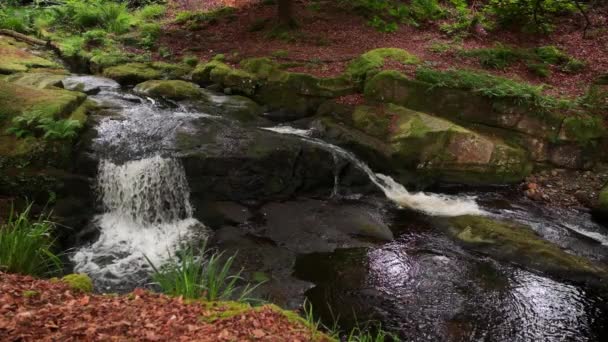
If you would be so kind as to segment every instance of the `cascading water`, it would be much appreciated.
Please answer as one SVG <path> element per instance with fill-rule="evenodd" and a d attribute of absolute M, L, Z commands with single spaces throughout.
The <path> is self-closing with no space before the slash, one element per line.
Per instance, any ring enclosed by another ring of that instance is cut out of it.
<path fill-rule="evenodd" d="M 365 173 L 374 184 L 384 192 L 385 196 L 399 206 L 406 207 L 432 215 L 443 216 L 480 215 L 484 213 L 479 207 L 474 198 L 470 197 L 455 196 L 451 196 L 440 194 L 432 194 L 421 192 L 411 193 L 402 185 L 389 176 L 382 174 L 373 172 L 369 166 L 358 158 L 352 153 L 337 146 L 326 142 L 322 140 L 311 137 L 312 131 L 293 128 L 288 126 L 280 126 L 276 127 L 269 127 L 264 129 L 283 134 L 289 134 L 298 136 L 307 141 L 323 148 L 348 160 Z"/>
<path fill-rule="evenodd" d="M 192 210 L 189 200 L 189 191 L 183 168 L 178 160 L 157 156 L 130 162 L 118 166 L 110 161 L 102 161 L 99 167 L 98 190 L 105 212 L 94 219 L 100 231 L 100 237 L 95 243 L 78 251 L 73 257 L 76 271 L 88 273 L 103 284 L 137 282 L 146 278 L 147 258 L 155 265 L 160 265 L 170 257 L 182 240 L 192 239 L 195 232 L 205 234 L 202 225 L 192 217 Z"/>
<path fill-rule="evenodd" d="M 97 193 L 103 212 L 95 217 L 92 223 L 100 234 L 97 241 L 76 251 L 71 258 L 75 265 L 75 271 L 90 274 L 98 287 L 114 290 L 129 290 L 149 279 L 148 259 L 157 267 L 173 256 L 182 241 L 207 238 L 207 228 L 194 218 L 189 198 L 189 188 L 183 167 L 178 159 L 161 156 L 170 153 L 175 131 L 191 120 L 205 115 L 200 113 L 192 113 L 181 107 L 175 108 L 163 107 L 152 100 L 121 92 L 118 85 L 109 80 L 93 78 L 95 86 L 100 84 L 100 91 L 90 98 L 96 101 L 103 107 L 110 108 L 112 115 L 101 117 L 96 129 L 95 151 L 102 159 L 99 163 L 97 178 Z"/>

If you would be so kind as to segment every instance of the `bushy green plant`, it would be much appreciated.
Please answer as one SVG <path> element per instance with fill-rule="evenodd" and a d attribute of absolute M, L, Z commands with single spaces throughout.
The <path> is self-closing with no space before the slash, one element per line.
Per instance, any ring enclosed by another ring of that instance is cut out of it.
<path fill-rule="evenodd" d="M 199 61 L 199 58 L 196 56 L 192 55 L 188 55 L 183 57 L 183 63 L 190 66 L 194 67 L 194 66 L 198 65 Z"/>
<path fill-rule="evenodd" d="M 92 28 L 102 28 L 112 33 L 120 34 L 128 31 L 134 19 L 128 11 L 126 4 L 105 0 L 66 0 L 63 5 L 52 7 L 56 23 L 67 26 L 75 25 L 81 31 L 85 31 Z"/>
<path fill-rule="evenodd" d="M 165 264 L 158 267 L 145 257 L 153 270 L 153 279 L 163 292 L 170 295 L 193 299 L 203 298 L 209 301 L 225 300 L 248 301 L 256 300 L 250 297 L 252 293 L 260 284 L 255 285 L 247 284 L 239 287 L 239 282 L 243 282 L 242 269 L 234 274 L 230 273 L 237 254 L 224 258 L 224 252 L 217 252 L 208 250 L 205 242 L 199 250 L 189 246 L 179 252 L 177 257 L 170 260 Z"/>
<path fill-rule="evenodd" d="M 57 255 L 53 253 L 53 249 L 55 240 L 52 235 L 55 225 L 46 215 L 42 215 L 35 219 L 31 218 L 31 214 L 32 204 L 30 204 L 20 213 L 16 213 L 12 207 L 7 223 L 0 225 L 0 270 L 7 272 L 25 274 L 37 276 L 49 275 L 60 271 L 62 267 L 61 261 Z"/>
<path fill-rule="evenodd" d="M 141 46 L 149 49 L 153 47 L 156 43 L 161 34 L 161 26 L 156 23 L 145 23 L 140 26 L 141 37 L 140 38 L 140 44 Z"/>
<path fill-rule="evenodd" d="M 72 139 L 76 137 L 81 125 L 79 121 L 67 119 L 63 120 L 56 120 L 52 118 L 46 117 L 39 111 L 29 111 L 13 118 L 11 126 L 7 129 L 7 133 L 12 134 L 19 138 L 22 138 L 28 136 L 34 136 L 41 137 L 46 140 L 55 140 Z"/>
<path fill-rule="evenodd" d="M 148 5 L 142 8 L 136 12 L 136 16 L 140 19 L 145 21 L 146 20 L 151 20 L 160 18 L 165 14 L 166 10 L 166 6 L 157 4 L 152 4 L 154 5 Z"/>
<path fill-rule="evenodd" d="M 524 50 L 509 47 L 498 43 L 495 47 L 489 48 L 484 48 L 469 50 L 462 50 L 461 53 L 464 56 L 477 58 L 481 65 L 488 68 L 499 69 L 504 69 L 513 63 L 519 60 L 528 58 Z"/>
<path fill-rule="evenodd" d="M 190 28 L 194 29 L 203 25 L 204 24 L 212 24 L 216 23 L 219 19 L 227 17 L 233 16 L 236 10 L 235 8 L 231 7 L 223 7 L 210 11 L 183 11 L 178 13 L 174 21 L 179 24 L 183 24 Z"/>
<path fill-rule="evenodd" d="M 4 8 L 0 7 L 0 29 L 7 29 L 12 30 L 23 33 L 29 33 L 31 29 L 31 25 L 34 17 L 30 8 L 18 8 L 12 7 Z"/>
<path fill-rule="evenodd" d="M 483 11 L 494 18 L 499 26 L 506 27 L 522 27 L 529 30 L 540 32 L 546 32 L 551 30 L 551 22 L 554 17 L 560 14 L 575 12 L 576 6 L 573 0 L 490 0 Z"/>

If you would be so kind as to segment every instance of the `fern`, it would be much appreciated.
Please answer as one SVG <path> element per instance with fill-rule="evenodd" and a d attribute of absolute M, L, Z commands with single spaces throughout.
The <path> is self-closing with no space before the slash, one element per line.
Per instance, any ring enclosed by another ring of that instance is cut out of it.
<path fill-rule="evenodd" d="M 80 121 L 67 119 L 68 120 L 54 120 L 50 118 L 44 118 L 39 121 L 38 128 L 44 131 L 43 138 L 50 140 L 54 139 L 57 140 L 68 139 L 72 139 L 76 137 L 78 131 L 81 127 Z"/>

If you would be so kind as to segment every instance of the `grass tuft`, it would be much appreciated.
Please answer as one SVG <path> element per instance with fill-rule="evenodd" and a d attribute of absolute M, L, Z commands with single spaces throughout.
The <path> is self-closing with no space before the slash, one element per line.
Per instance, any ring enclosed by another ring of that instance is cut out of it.
<path fill-rule="evenodd" d="M 38 276 L 48 275 L 58 273 L 62 268 L 62 264 L 58 256 L 53 253 L 54 239 L 52 235 L 55 225 L 46 215 L 42 215 L 35 219 L 31 219 L 31 214 L 32 204 L 30 204 L 20 213 L 16 213 L 12 207 L 7 223 L 0 226 L 0 270 L 11 273 L 17 273 Z"/>
<path fill-rule="evenodd" d="M 254 302 L 259 300 L 251 297 L 252 292 L 262 283 L 254 285 L 248 284 L 240 285 L 244 280 L 242 276 L 242 269 L 234 274 L 230 272 L 237 254 L 224 258 L 224 252 L 217 252 L 208 250 L 205 242 L 199 250 L 189 246 L 179 252 L 177 257 L 172 259 L 167 263 L 159 267 L 155 265 L 146 257 L 153 270 L 153 279 L 166 295 L 179 296 L 190 299 L 197 299 L 201 298 L 209 301 L 226 300 L 233 300 L 241 302 Z"/>

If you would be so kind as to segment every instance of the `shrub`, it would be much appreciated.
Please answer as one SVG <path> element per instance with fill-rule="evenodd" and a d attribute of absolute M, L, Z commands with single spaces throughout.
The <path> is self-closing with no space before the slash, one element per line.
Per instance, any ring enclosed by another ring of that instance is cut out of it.
<path fill-rule="evenodd" d="M 7 272 L 25 274 L 39 276 L 52 274 L 60 271 L 62 267 L 59 257 L 52 252 L 55 240 L 52 236 L 55 224 L 48 219 L 48 216 L 42 215 L 35 220 L 30 218 L 32 205 L 31 203 L 20 213 L 16 213 L 12 208 L 7 222 L 0 226 L 0 269 Z"/>
<path fill-rule="evenodd" d="M 183 63 L 190 66 L 195 67 L 199 62 L 199 58 L 196 56 L 193 55 L 183 56 Z"/>
<path fill-rule="evenodd" d="M 19 138 L 30 136 L 42 137 L 43 139 L 50 140 L 72 139 L 76 137 L 79 129 L 82 127 L 80 121 L 67 119 L 63 120 L 57 120 L 48 117 L 44 117 L 42 113 L 37 111 L 30 111 L 22 114 L 13 118 L 11 127 L 7 128 L 7 133 L 12 134 Z"/>
<path fill-rule="evenodd" d="M 30 27 L 32 23 L 33 17 L 30 9 L 24 8 L 14 8 L 10 7 L 5 9 L 0 6 L 0 29 L 7 29 L 12 30 L 23 33 L 27 33 L 30 31 Z"/>
<path fill-rule="evenodd" d="M 163 5 L 154 4 L 156 5 L 148 5 L 142 8 L 138 11 L 137 10 L 136 16 L 140 18 L 142 20 L 148 20 L 157 19 L 161 17 L 165 14 L 167 8 Z"/>
<path fill-rule="evenodd" d="M 570 0 L 490 0 L 484 10 L 488 14 L 494 18 L 499 26 L 506 27 L 521 27 L 527 30 L 542 32 L 546 32 L 551 30 L 551 20 L 556 16 L 560 14 L 575 12 L 576 8 L 574 1 Z"/>
<path fill-rule="evenodd" d="M 239 282 L 243 281 L 242 275 L 242 269 L 235 274 L 229 273 L 237 254 L 231 256 L 224 260 L 224 253 L 208 251 L 205 244 L 198 250 L 190 246 L 179 252 L 177 258 L 173 258 L 167 263 L 158 268 L 146 257 L 148 262 L 154 271 L 153 278 L 163 292 L 170 295 L 193 299 L 203 298 L 209 301 L 223 300 L 254 301 L 249 296 L 261 283 L 253 286 L 249 284 L 238 286 Z"/>
<path fill-rule="evenodd" d="M 460 53 L 464 56 L 477 58 L 481 65 L 487 68 L 500 69 L 504 69 L 513 63 L 521 59 L 527 59 L 526 53 L 522 50 L 505 46 L 501 44 L 497 44 L 495 47 L 489 48 L 483 48 L 471 50 L 464 50 Z"/>

